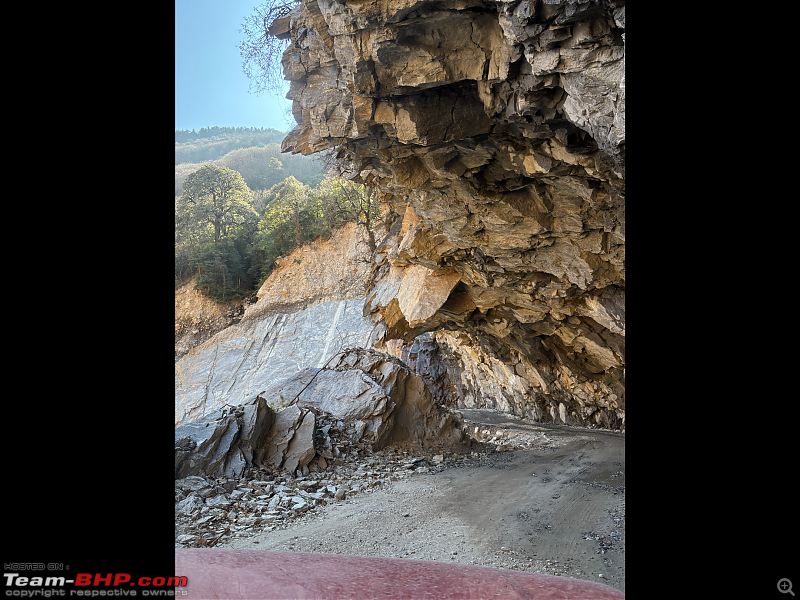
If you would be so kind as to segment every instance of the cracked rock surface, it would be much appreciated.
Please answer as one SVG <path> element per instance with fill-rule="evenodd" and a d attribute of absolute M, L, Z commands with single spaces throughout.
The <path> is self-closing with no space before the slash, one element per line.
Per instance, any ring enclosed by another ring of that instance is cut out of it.
<path fill-rule="evenodd" d="M 353 346 L 368 346 L 373 332 L 373 324 L 362 316 L 362 300 L 345 300 L 322 302 L 305 309 L 287 313 L 275 312 L 241 322 L 220 332 L 207 342 L 195 348 L 175 364 L 175 425 L 186 423 L 207 416 L 218 416 L 226 404 L 236 405 L 252 402 L 262 391 L 284 384 L 292 375 L 305 368 L 321 368 L 333 356 L 343 348 Z"/>
<path fill-rule="evenodd" d="M 346 432 L 352 443 L 380 450 L 387 446 L 447 450 L 466 447 L 472 442 L 463 432 L 459 415 L 436 404 L 422 379 L 411 371 L 398 359 L 377 351 L 355 348 L 338 353 L 322 369 L 304 369 L 286 381 L 260 393 L 254 400 L 176 426 L 175 431 L 175 478 L 180 479 L 196 475 L 238 478 L 249 468 L 283 469 L 292 475 L 307 474 L 311 461 L 318 457 L 323 462 L 337 458 L 330 440 L 330 427 Z M 285 400 L 289 404 L 276 411 L 271 409 Z"/>
<path fill-rule="evenodd" d="M 623 428 L 625 420 L 625 4 L 618 0 L 469 0 L 358 2 L 304 0 L 280 26 L 291 41 L 282 61 L 297 125 L 283 142 L 283 150 L 308 154 L 331 148 L 353 165 L 357 180 L 377 187 L 395 224 L 374 253 L 364 312 L 383 325 L 377 346 L 394 340 L 411 345 L 419 334 L 435 331 L 435 340 L 451 358 L 448 377 L 466 408 L 495 407 L 540 421 Z"/>

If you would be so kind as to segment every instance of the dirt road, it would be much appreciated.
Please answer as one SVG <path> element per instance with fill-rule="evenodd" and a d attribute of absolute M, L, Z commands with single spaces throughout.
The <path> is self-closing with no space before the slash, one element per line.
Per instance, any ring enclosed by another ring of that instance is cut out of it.
<path fill-rule="evenodd" d="M 478 435 L 519 449 L 493 453 L 483 466 L 452 467 L 433 474 L 421 473 L 379 489 L 321 507 L 283 528 L 230 540 L 220 547 L 362 555 L 444 561 L 567 576 L 604 583 L 625 592 L 625 433 L 531 423 L 496 411 L 462 411 L 473 430 L 478 427 Z"/>

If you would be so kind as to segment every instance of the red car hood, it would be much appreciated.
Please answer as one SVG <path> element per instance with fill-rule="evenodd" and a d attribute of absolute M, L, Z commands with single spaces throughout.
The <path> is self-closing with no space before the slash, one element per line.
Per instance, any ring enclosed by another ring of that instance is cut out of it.
<path fill-rule="evenodd" d="M 175 576 L 187 576 L 188 586 L 175 589 L 179 598 L 181 590 L 186 590 L 189 599 L 252 599 L 275 600 L 283 599 L 358 600 L 453 600 L 457 599 L 540 600 L 610 600 L 624 598 L 624 593 L 603 584 L 564 577 L 527 573 L 484 567 L 414 560 L 296 552 L 274 552 L 255 550 L 216 549 L 176 549 Z"/>

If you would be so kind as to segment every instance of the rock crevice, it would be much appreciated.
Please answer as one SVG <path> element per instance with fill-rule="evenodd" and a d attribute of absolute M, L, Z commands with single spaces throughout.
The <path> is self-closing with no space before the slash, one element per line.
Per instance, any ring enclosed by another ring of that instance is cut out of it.
<path fill-rule="evenodd" d="M 297 125 L 283 141 L 283 151 L 309 154 L 330 148 L 353 165 L 357 180 L 378 188 L 387 207 L 398 216 L 394 226 L 375 252 L 363 312 L 383 324 L 378 347 L 396 339 L 408 344 L 429 331 L 450 357 L 449 384 L 458 389 L 462 406 L 498 406 L 536 419 L 611 427 L 624 427 L 625 137 L 624 2 L 617 0 L 498 1 L 470 0 L 359 2 L 303 0 L 285 28 L 292 41 L 282 60 Z"/>

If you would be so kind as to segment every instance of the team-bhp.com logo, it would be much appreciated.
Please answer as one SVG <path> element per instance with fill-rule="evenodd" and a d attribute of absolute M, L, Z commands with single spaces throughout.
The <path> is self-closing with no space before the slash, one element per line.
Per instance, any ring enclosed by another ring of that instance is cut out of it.
<path fill-rule="evenodd" d="M 6 596 L 33 597 L 48 597 L 52 595 L 65 596 L 67 591 L 51 589 L 71 584 L 77 588 L 82 587 L 112 587 L 117 588 L 121 586 L 140 587 L 142 596 L 187 595 L 185 590 L 174 591 L 166 588 L 185 587 L 188 581 L 186 576 L 160 577 L 139 577 L 134 580 L 129 573 L 77 573 L 74 579 L 67 579 L 62 576 L 23 576 L 18 573 L 3 573 L 6 585 Z M 138 595 L 136 590 L 124 589 L 69 589 L 69 596 L 107 596 Z M 20 589 L 7 589 L 13 586 Z"/>

